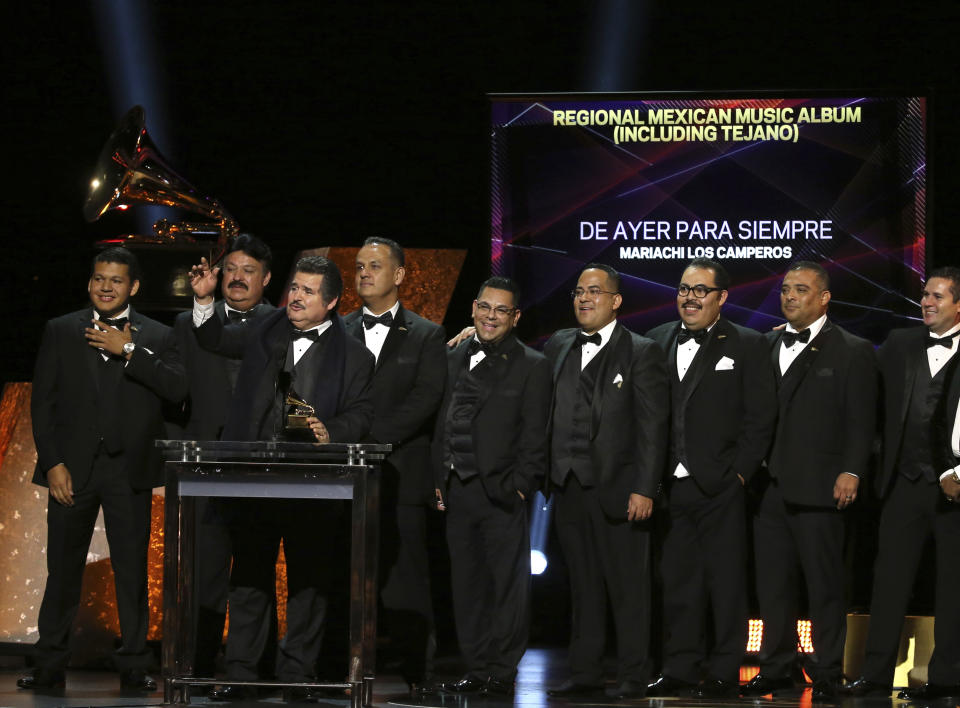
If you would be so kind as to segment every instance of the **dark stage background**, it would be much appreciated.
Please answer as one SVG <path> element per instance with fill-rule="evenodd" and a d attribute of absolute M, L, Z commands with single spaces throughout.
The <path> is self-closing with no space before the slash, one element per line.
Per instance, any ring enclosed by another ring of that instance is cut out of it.
<path fill-rule="evenodd" d="M 960 6 L 954 2 L 903 3 L 898 11 L 862 2 L 561 2 L 363 2 L 139 1 L 119 3 L 142 9 L 143 35 L 133 40 L 122 26 L 99 23 L 109 4 L 80 0 L 66 3 L 13 3 L 4 12 L 2 101 L 3 179 L 2 186 L 3 289 L 2 380 L 29 380 L 42 322 L 83 304 L 92 242 L 134 229 L 133 216 L 113 214 L 92 225 L 82 221 L 81 208 L 98 153 L 120 116 L 135 102 L 146 102 L 148 129 L 170 162 L 204 193 L 221 199 L 244 228 L 266 238 L 276 251 L 275 273 L 285 275 L 296 249 L 324 245 L 354 245 L 370 234 L 387 235 L 410 247 L 468 248 L 467 260 L 445 324 L 452 333 L 465 322 L 472 297 L 489 268 L 489 92 L 847 89 L 860 96 L 888 88 L 930 97 L 928 207 L 931 211 L 928 257 L 930 264 L 960 263 L 955 229 L 960 213 L 955 166 L 960 156 L 960 132 L 957 127 Z M 123 98 L 116 89 L 131 66 L 154 71 L 155 80 L 148 97 Z M 276 277 L 268 295 L 276 302 L 284 277 Z"/>

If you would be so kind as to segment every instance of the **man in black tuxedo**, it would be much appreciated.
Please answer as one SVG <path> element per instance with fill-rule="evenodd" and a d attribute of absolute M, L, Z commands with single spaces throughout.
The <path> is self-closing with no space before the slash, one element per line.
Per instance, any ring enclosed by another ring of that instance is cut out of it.
<path fill-rule="evenodd" d="M 342 292 L 342 280 L 336 265 L 324 257 L 310 256 L 299 259 L 287 296 L 287 307 L 264 316 L 250 326 L 226 325 L 214 314 L 213 295 L 219 269 L 209 270 L 205 261 L 194 270 L 192 283 L 195 295 L 194 318 L 202 324 L 194 331 L 202 347 L 230 357 L 243 357 L 236 388 L 221 438 L 225 440 L 260 440 L 285 439 L 286 396 L 293 391 L 317 411 L 309 420 L 314 439 L 319 442 L 355 442 L 366 438 L 374 416 L 369 384 L 375 362 L 368 349 L 347 334 L 335 310 Z M 339 507 L 336 502 L 305 500 L 273 500 L 252 505 L 247 523 L 237 525 L 230 595 L 230 630 L 226 651 L 227 679 L 256 680 L 257 663 L 266 642 L 274 593 L 273 583 L 277 535 L 283 539 L 287 571 L 287 632 L 278 650 L 277 677 L 284 682 L 310 681 L 320 648 L 326 611 L 326 561 L 334 549 L 322 540 L 334 537 Z M 249 692 L 229 686 L 211 692 L 215 699 L 248 697 Z"/>
<path fill-rule="evenodd" d="M 153 487 L 163 484 L 162 461 L 153 440 L 165 437 L 161 397 L 176 403 L 187 393 L 185 379 L 170 328 L 136 312 L 128 303 L 139 287 L 139 265 L 133 253 L 123 248 L 109 248 L 95 256 L 88 286 L 91 307 L 50 320 L 44 330 L 34 374 L 31 409 L 38 458 L 33 482 L 49 488 L 47 561 L 48 577 L 39 614 L 35 672 L 18 680 L 18 688 L 43 689 L 64 686 L 64 671 L 68 662 L 70 630 L 79 605 L 83 570 L 98 511 L 102 506 L 114 575 L 122 643 L 113 657 L 124 689 L 154 691 L 157 683 L 145 673 L 153 659 L 146 645 L 148 622 L 147 557 Z"/>
<path fill-rule="evenodd" d="M 434 501 L 434 486 L 430 456 L 430 437 L 444 388 L 443 372 L 446 362 L 443 328 L 402 307 L 398 291 L 405 274 L 403 249 L 393 240 L 377 237 L 366 239 L 356 258 L 355 285 L 364 307 L 344 317 L 345 330 L 363 343 L 377 359 L 371 385 L 375 413 L 369 441 L 394 445 L 393 452 L 382 464 L 380 574 L 384 624 L 401 660 L 401 672 L 415 698 L 425 693 L 427 646 L 434 625 L 426 541 L 426 507 Z"/>
<path fill-rule="evenodd" d="M 954 423 L 960 396 L 960 376 L 956 375 L 958 340 L 960 333 L 960 269 L 949 267 L 933 270 L 925 285 L 921 301 L 923 326 L 892 330 L 878 353 L 884 388 L 884 450 L 882 470 L 875 481 L 875 492 L 883 503 L 879 526 L 878 555 L 875 562 L 869 631 L 861 677 L 846 689 L 853 696 L 890 695 L 903 623 L 924 545 L 932 533 L 936 546 L 935 647 L 929 665 L 929 684 L 906 691 L 899 697 L 924 700 L 960 695 L 960 612 L 956 595 L 960 582 L 960 508 L 956 503 L 960 484 L 956 478 L 957 430 Z"/>
<path fill-rule="evenodd" d="M 793 687 L 792 672 L 796 662 L 798 638 L 796 633 L 798 570 L 802 569 L 806 583 L 816 660 L 806 667 L 813 680 L 813 700 L 832 700 L 836 695 L 841 674 L 846 625 L 843 549 L 845 526 L 842 512 L 856 499 L 860 479 L 866 474 L 873 441 L 877 392 L 877 373 L 873 345 L 847 332 L 826 318 L 830 294 L 828 273 L 818 264 L 801 260 L 790 267 L 781 284 L 781 308 L 787 320 L 786 328 L 765 335 L 778 379 L 779 416 L 772 450 L 767 461 L 768 475 L 758 475 L 759 507 L 753 519 L 758 597 L 764 630 L 760 658 L 760 673 L 742 687 L 742 695 L 763 695 Z"/>
<path fill-rule="evenodd" d="M 720 314 L 728 295 L 729 276 L 721 263 L 698 257 L 683 271 L 676 303 L 682 321 L 661 325 L 647 334 L 665 350 L 672 397 L 671 440 L 666 479 L 668 518 L 662 552 L 665 642 L 663 674 L 648 687 L 647 696 L 675 696 L 695 689 L 699 698 L 736 698 L 739 690 L 739 672 L 748 636 L 747 541 L 744 485 L 755 475 L 770 448 L 777 414 L 776 381 L 768 347 L 759 332 L 731 323 Z M 706 653 L 708 601 L 713 621 L 712 650 Z"/>
<path fill-rule="evenodd" d="M 214 676 L 217 655 L 221 647 L 228 595 L 232 548 L 227 520 L 231 503 L 221 500 L 211 502 L 205 497 L 197 501 L 197 553 L 196 576 L 198 607 L 194 672 L 198 676 Z M 187 438 L 197 440 L 218 440 L 222 431 L 240 367 L 240 360 L 228 358 L 201 348 L 194 334 L 193 312 L 179 313 L 173 325 L 189 386 L 189 395 L 185 403 L 186 422 L 184 433 Z M 250 324 L 275 309 L 263 300 L 264 289 L 271 279 L 271 251 L 263 241 L 250 234 L 240 234 L 229 242 L 223 262 L 221 289 L 223 299 L 214 305 L 214 314 L 223 322 Z"/>
<path fill-rule="evenodd" d="M 643 698 L 649 678 L 650 599 L 651 591 L 649 522 L 664 470 L 669 426 L 670 396 L 663 351 L 655 342 L 626 330 L 616 319 L 622 303 L 619 274 L 606 264 L 588 264 L 581 272 L 572 298 L 579 329 L 558 330 L 548 341 L 544 351 L 553 366 L 554 388 L 551 441 L 551 469 L 547 488 L 554 496 L 554 513 L 559 539 L 569 570 L 573 610 L 570 649 L 571 678 L 548 693 L 560 697 L 586 696 L 603 692 L 602 660 L 605 644 L 607 594 L 612 604 L 618 644 L 617 685 L 609 694 L 619 698 Z"/>
<path fill-rule="evenodd" d="M 447 538 L 451 561 L 453 605 L 460 649 L 468 671 L 461 680 L 443 685 L 444 690 L 457 693 L 483 692 L 495 696 L 513 696 L 517 666 L 527 646 L 529 630 L 530 552 L 527 501 L 540 486 L 547 467 L 547 425 L 551 387 L 549 366 L 543 355 L 523 345 L 512 332 L 520 316 L 518 287 L 510 278 L 492 277 L 483 284 L 471 309 L 476 333 L 447 354 L 447 386 L 439 413 L 433 445 L 434 464 L 438 473 L 437 493 L 447 512 Z"/>

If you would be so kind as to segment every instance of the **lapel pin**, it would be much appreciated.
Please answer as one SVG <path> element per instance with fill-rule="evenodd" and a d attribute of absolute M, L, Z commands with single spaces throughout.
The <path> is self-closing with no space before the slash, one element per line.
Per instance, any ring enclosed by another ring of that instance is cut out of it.
<path fill-rule="evenodd" d="M 398 327 L 399 331 L 407 331 L 407 328 L 402 326 Z"/>
<path fill-rule="evenodd" d="M 720 339 L 724 339 L 728 336 L 724 334 L 719 334 L 717 338 Z"/>

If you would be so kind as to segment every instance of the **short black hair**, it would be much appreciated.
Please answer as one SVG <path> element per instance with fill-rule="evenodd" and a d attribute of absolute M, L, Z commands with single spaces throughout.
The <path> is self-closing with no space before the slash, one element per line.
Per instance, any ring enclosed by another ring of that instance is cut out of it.
<path fill-rule="evenodd" d="M 701 257 L 691 259 L 685 269 L 694 268 L 710 270 L 713 274 L 716 286 L 722 290 L 729 290 L 731 280 L 728 272 L 722 264 L 712 259 Z"/>
<path fill-rule="evenodd" d="M 942 266 L 931 271 L 927 278 L 927 282 L 933 278 L 943 278 L 951 281 L 950 289 L 954 302 L 960 302 L 960 268 L 949 266 Z"/>
<path fill-rule="evenodd" d="M 310 274 L 322 275 L 321 292 L 326 303 L 341 296 L 343 289 L 342 275 L 335 263 L 326 257 L 318 256 L 303 256 L 296 262 L 295 271 Z M 339 305 L 339 301 L 332 309 L 336 310 Z"/>
<path fill-rule="evenodd" d="M 483 282 L 478 292 L 477 297 L 478 301 L 484 289 L 490 288 L 508 291 L 512 293 L 514 307 L 520 310 L 520 304 L 521 292 L 518 284 L 513 279 L 503 276 L 492 276 Z"/>
<path fill-rule="evenodd" d="M 814 272 L 820 285 L 821 291 L 830 291 L 830 278 L 828 272 L 818 263 L 811 261 L 805 261 L 797 261 L 790 265 L 787 272 L 803 270 L 808 270 Z"/>
<path fill-rule="evenodd" d="M 362 245 L 363 247 L 377 245 L 386 246 L 389 250 L 392 257 L 399 267 L 405 266 L 405 257 L 403 248 L 395 241 L 391 239 L 382 237 L 375 236 L 365 239 Z"/>
<path fill-rule="evenodd" d="M 225 256 L 237 251 L 241 251 L 250 257 L 262 263 L 264 268 L 264 273 L 270 272 L 272 261 L 272 252 L 268 245 L 256 236 L 250 233 L 240 233 L 230 239 L 226 247 Z"/>
<path fill-rule="evenodd" d="M 140 280 L 141 272 L 138 258 L 133 252 L 124 247 L 109 247 L 97 253 L 92 260 L 90 272 L 92 276 L 95 271 L 97 263 L 114 263 L 128 266 L 128 273 L 132 282 Z"/>
<path fill-rule="evenodd" d="M 621 282 L 620 274 L 612 267 L 608 265 L 594 262 L 585 265 L 578 274 L 578 278 L 585 271 L 589 269 L 597 269 L 606 273 L 612 283 L 613 291 L 615 293 L 619 293 Z"/>

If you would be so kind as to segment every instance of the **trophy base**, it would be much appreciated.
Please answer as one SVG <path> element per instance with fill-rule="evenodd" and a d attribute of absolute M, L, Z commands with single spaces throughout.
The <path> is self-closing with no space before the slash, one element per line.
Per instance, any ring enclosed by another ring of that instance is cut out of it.
<path fill-rule="evenodd" d="M 291 431 L 301 431 L 309 429 L 309 424 L 307 423 L 308 415 L 297 415 L 291 414 L 287 415 L 286 430 Z"/>

